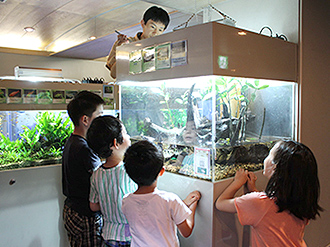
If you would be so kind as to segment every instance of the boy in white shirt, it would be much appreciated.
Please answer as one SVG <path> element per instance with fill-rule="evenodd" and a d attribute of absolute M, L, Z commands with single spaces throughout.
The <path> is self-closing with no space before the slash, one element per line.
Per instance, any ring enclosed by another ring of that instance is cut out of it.
<path fill-rule="evenodd" d="M 179 242 L 176 231 L 178 229 L 183 237 L 189 237 L 194 227 L 194 217 L 197 204 L 201 196 L 200 192 L 196 191 L 191 192 L 183 202 L 175 193 L 163 191 L 157 189 L 157 181 L 158 177 L 163 175 L 164 171 L 163 162 L 164 158 L 162 152 L 155 145 L 148 141 L 139 141 L 131 146 L 126 152 L 124 158 L 124 165 L 127 173 L 134 182 L 138 185 L 138 189 L 133 193 L 125 195 L 122 204 L 122 210 L 128 221 L 132 238 L 131 247 L 140 246 L 174 247 L 179 246 Z"/>
<path fill-rule="evenodd" d="M 164 32 L 170 22 L 170 18 L 168 14 L 165 10 L 157 6 L 153 6 L 146 10 L 141 21 L 141 24 L 143 31 L 136 34 L 135 37 L 128 37 L 123 34 L 118 34 L 117 41 L 113 45 L 111 50 L 108 56 L 107 61 L 105 66 L 110 70 L 110 74 L 112 78 L 116 79 L 116 48 L 120 46 L 125 43 L 129 43 L 148 38 L 160 35 Z"/>

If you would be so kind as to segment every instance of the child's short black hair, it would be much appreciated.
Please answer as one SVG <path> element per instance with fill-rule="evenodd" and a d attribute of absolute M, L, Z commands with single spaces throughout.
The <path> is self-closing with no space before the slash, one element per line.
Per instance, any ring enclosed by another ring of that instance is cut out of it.
<path fill-rule="evenodd" d="M 273 161 L 276 166 L 272 175 L 268 183 L 265 191 L 268 197 L 274 197 L 276 205 L 279 207 L 279 212 L 287 210 L 300 219 L 314 219 L 322 209 L 318 204 L 320 190 L 320 186 L 318 176 L 318 172 L 316 160 L 311 150 L 303 144 L 292 140 L 281 140 L 276 145 Z"/>
<path fill-rule="evenodd" d="M 108 158 L 112 153 L 111 147 L 112 147 L 114 143 L 114 139 L 116 139 L 117 143 L 122 144 L 123 142 L 122 130 L 123 128 L 122 122 L 118 119 L 109 115 L 105 115 L 107 116 L 102 116 L 98 117 L 93 120 L 91 125 L 88 130 L 87 134 L 87 138 L 89 146 L 97 153 L 100 158 Z"/>
<path fill-rule="evenodd" d="M 164 30 L 166 29 L 170 21 L 169 15 L 168 14 L 165 10 L 161 8 L 156 6 L 153 6 L 146 10 L 143 16 L 144 23 L 146 24 L 150 19 L 156 22 L 160 22 L 164 24 L 165 27 Z"/>
<path fill-rule="evenodd" d="M 96 110 L 96 109 L 99 105 L 103 105 L 105 103 L 103 99 L 98 95 L 94 93 L 87 91 L 82 91 L 77 94 L 73 100 L 71 100 L 67 106 L 67 110 L 68 114 L 74 125 L 75 126 L 79 126 L 79 120 L 82 116 L 87 115 L 85 116 L 91 117 L 92 115 Z"/>
<path fill-rule="evenodd" d="M 129 176 L 134 182 L 140 186 L 150 186 L 156 179 L 163 166 L 164 158 L 161 150 L 152 143 L 148 141 L 140 141 L 135 143 L 127 149 L 124 158 L 124 164 L 126 171 Z"/>

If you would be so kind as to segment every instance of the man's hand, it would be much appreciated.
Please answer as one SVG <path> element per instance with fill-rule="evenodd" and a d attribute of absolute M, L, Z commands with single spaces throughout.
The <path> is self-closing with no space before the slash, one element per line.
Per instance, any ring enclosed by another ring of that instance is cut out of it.
<path fill-rule="evenodd" d="M 127 36 L 123 34 L 119 34 L 117 37 L 118 42 L 118 46 L 122 45 L 124 43 L 128 43 L 128 37 Z"/>

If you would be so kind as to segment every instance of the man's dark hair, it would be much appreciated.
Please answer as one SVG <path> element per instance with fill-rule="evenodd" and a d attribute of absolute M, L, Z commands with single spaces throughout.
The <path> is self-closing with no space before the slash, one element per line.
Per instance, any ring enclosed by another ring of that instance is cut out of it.
<path fill-rule="evenodd" d="M 164 158 L 161 150 L 152 143 L 148 141 L 140 141 L 135 143 L 127 149 L 124 158 L 124 164 L 126 171 L 129 176 L 134 182 L 140 186 L 150 186 L 156 179 L 163 166 Z"/>
<path fill-rule="evenodd" d="M 100 158 L 107 158 L 112 155 L 112 150 L 110 149 L 114 144 L 114 140 L 115 138 L 118 144 L 123 144 L 122 127 L 122 122 L 118 119 L 109 115 L 105 115 L 107 116 L 102 116 L 98 117 L 93 120 L 91 125 L 88 130 L 87 135 L 87 140 L 90 148 L 92 148 L 95 153 L 97 153 Z"/>
<path fill-rule="evenodd" d="M 82 116 L 87 115 L 85 116 L 91 117 L 92 115 L 96 110 L 96 109 L 99 105 L 103 105 L 105 103 L 103 99 L 98 95 L 94 93 L 87 91 L 82 91 L 77 94 L 73 100 L 71 100 L 67 106 L 67 110 L 68 114 L 74 125 L 75 126 L 79 126 L 79 120 Z"/>
<path fill-rule="evenodd" d="M 278 207 L 280 212 L 287 210 L 300 219 L 315 219 L 319 212 L 324 210 L 318 205 L 320 190 L 320 186 L 318 176 L 318 172 L 316 160 L 311 150 L 303 144 L 292 140 L 281 140 L 277 144 L 273 161 L 276 166 L 273 174 L 268 183 L 265 191 L 268 197 L 275 198 L 275 202 Z"/>
<path fill-rule="evenodd" d="M 150 19 L 156 22 L 160 22 L 164 24 L 165 27 L 164 30 L 166 29 L 170 21 L 169 15 L 168 14 L 165 10 L 161 8 L 156 6 L 153 6 L 146 10 L 143 16 L 144 23 L 147 24 L 148 20 L 150 20 Z"/>

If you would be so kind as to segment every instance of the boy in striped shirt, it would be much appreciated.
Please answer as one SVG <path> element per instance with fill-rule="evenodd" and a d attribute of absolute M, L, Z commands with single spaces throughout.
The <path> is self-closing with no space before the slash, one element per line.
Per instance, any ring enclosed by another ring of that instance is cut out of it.
<path fill-rule="evenodd" d="M 87 139 L 90 147 L 97 153 L 99 157 L 105 159 L 105 163 L 102 164 L 98 170 L 94 172 L 91 178 L 90 203 L 90 207 L 92 211 L 101 211 L 104 222 L 102 232 L 103 242 L 103 246 L 130 246 L 131 236 L 127 220 L 121 210 L 122 204 L 122 199 L 125 194 L 134 192 L 138 187 L 128 176 L 125 171 L 123 163 L 123 157 L 126 150 L 131 144 L 129 135 L 128 135 L 124 126 L 120 120 L 112 116 L 103 116 L 94 119 L 87 133 Z"/>

